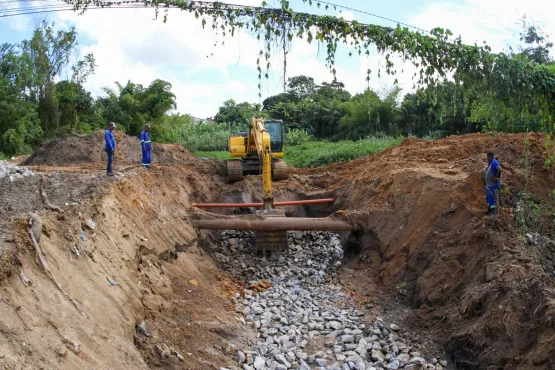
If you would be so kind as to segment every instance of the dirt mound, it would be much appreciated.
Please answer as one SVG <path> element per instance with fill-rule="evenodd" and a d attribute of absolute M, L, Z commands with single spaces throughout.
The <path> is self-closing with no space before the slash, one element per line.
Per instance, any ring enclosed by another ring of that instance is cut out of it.
<path fill-rule="evenodd" d="M 104 136 L 104 131 L 98 131 L 86 136 L 69 135 L 52 140 L 38 147 L 33 154 L 22 163 L 24 165 L 62 165 L 105 162 L 106 158 Z M 142 154 L 140 143 L 138 137 L 129 136 L 120 131 L 116 131 L 114 135 L 117 143 L 117 151 L 114 159 L 116 163 L 140 163 Z M 174 144 L 161 144 L 153 143 L 152 152 L 153 163 L 165 163 L 188 162 L 196 158 L 181 146 Z"/>
<path fill-rule="evenodd" d="M 555 368 L 555 333 L 553 329 L 555 306 L 555 273 L 551 262 L 555 256 L 554 241 L 548 237 L 554 228 L 550 195 L 554 187 L 553 172 L 545 169 L 545 134 L 531 134 L 527 146 L 525 135 L 499 134 L 495 136 L 474 134 L 450 137 L 438 141 L 406 140 L 399 146 L 375 155 L 322 169 L 298 171 L 304 183 L 317 185 L 336 198 L 335 208 L 363 211 L 356 221 L 365 223 L 375 242 L 365 245 L 359 257 L 351 263 L 350 282 L 366 299 L 377 298 L 376 292 L 367 290 L 369 275 L 373 276 L 379 285 L 388 288 L 388 296 L 380 301 L 393 315 L 404 311 L 393 303 L 401 301 L 412 309 L 406 319 L 416 333 L 444 345 L 458 368 L 467 369 L 506 368 Z M 480 211 L 486 208 L 482 172 L 486 166 L 487 151 L 493 151 L 502 164 L 504 171 L 500 196 L 500 215 L 494 218 L 484 217 Z M 536 245 L 523 237 L 526 232 L 545 234 L 543 242 Z"/>

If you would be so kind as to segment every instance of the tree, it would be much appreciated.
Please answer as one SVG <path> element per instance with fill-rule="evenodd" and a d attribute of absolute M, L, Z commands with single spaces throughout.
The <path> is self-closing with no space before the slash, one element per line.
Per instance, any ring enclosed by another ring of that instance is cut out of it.
<path fill-rule="evenodd" d="M 396 120 L 398 113 L 396 101 L 400 92 L 399 88 L 392 88 L 382 100 L 378 94 L 368 88 L 363 94 L 357 94 L 350 100 L 342 104 L 341 108 L 345 114 L 340 121 L 337 138 L 342 139 L 358 140 L 371 135 L 382 134 L 392 134 L 391 126 Z"/>
<path fill-rule="evenodd" d="M 531 24 L 523 16 L 520 39 L 524 44 L 519 53 L 514 53 L 512 47 L 509 56 L 497 59 L 495 68 L 499 69 L 497 76 L 498 83 L 488 88 L 467 88 L 467 91 L 476 91 L 476 97 L 472 103 L 468 121 L 481 126 L 484 131 L 492 130 L 496 131 L 519 132 L 531 130 L 553 132 L 552 118 L 555 114 L 555 75 L 549 65 L 553 63 L 549 50 L 553 45 L 541 29 Z M 534 87 L 548 93 L 537 95 L 535 99 L 530 99 L 534 94 L 523 92 Z M 534 69 L 516 68 L 515 63 L 529 63 L 531 61 Z M 523 90 L 519 93 L 511 93 L 516 86 Z M 504 69 L 512 65 L 508 71 Z"/>
<path fill-rule="evenodd" d="M 43 20 L 34 31 L 32 38 L 21 43 L 22 54 L 21 58 L 23 67 L 21 71 L 24 86 L 29 92 L 29 98 L 38 105 L 38 114 L 43 129 L 47 136 L 53 135 L 60 125 L 59 119 L 60 115 L 58 108 L 57 94 L 55 89 L 56 79 L 61 77 L 61 73 L 68 64 L 71 56 L 75 51 L 77 44 L 75 27 L 71 27 L 68 31 L 61 30 L 55 31 L 53 22 L 51 26 Z M 93 56 L 89 53 L 84 60 L 76 63 L 73 67 L 73 74 L 79 83 L 83 82 L 90 73 L 94 72 L 95 61 Z"/>
<path fill-rule="evenodd" d="M 28 152 L 32 145 L 36 144 L 42 135 L 42 131 L 39 124 L 35 106 L 32 102 L 25 99 L 24 89 L 22 83 L 20 69 L 21 61 L 16 52 L 17 46 L 12 44 L 0 44 L 0 153 L 11 155 Z"/>
<path fill-rule="evenodd" d="M 129 135 L 138 135 L 147 123 L 154 125 L 167 113 L 171 110 L 176 108 L 175 96 L 171 91 L 172 86 L 169 82 L 158 79 L 145 88 L 140 84 L 136 84 L 128 81 L 126 85 L 122 85 L 116 82 L 117 92 L 113 90 L 106 88 L 104 90 L 108 96 L 97 99 L 97 105 L 105 123 L 111 121 L 119 123 Z"/>
<path fill-rule="evenodd" d="M 316 88 L 316 85 L 313 78 L 308 76 L 300 75 L 288 79 L 287 88 L 287 93 L 294 97 L 298 101 L 311 97 L 311 96 Z"/>
<path fill-rule="evenodd" d="M 317 86 L 313 93 L 313 100 L 337 100 L 341 102 L 347 101 L 351 98 L 351 94 L 345 90 L 345 84 L 336 80 L 333 80 L 331 83 L 323 82 L 321 86 Z"/>
<path fill-rule="evenodd" d="M 296 97 L 289 93 L 280 93 L 280 94 L 268 97 L 263 102 L 263 110 L 268 111 L 270 111 L 278 105 L 278 104 L 283 103 L 289 103 L 297 101 L 298 103 L 298 99 L 296 99 Z"/>
<path fill-rule="evenodd" d="M 75 82 L 67 81 L 61 81 L 55 85 L 55 90 L 57 95 L 56 99 L 58 104 L 59 117 L 61 123 L 60 128 L 62 132 L 58 132 L 58 134 L 65 133 L 74 133 L 89 132 L 94 128 L 99 128 L 95 122 L 93 117 L 94 113 L 94 101 L 90 93 L 83 88 L 83 86 Z"/>
<path fill-rule="evenodd" d="M 243 130 L 247 129 L 249 128 L 252 117 L 260 117 L 267 118 L 268 116 L 267 112 L 262 112 L 261 107 L 257 104 L 250 104 L 247 102 L 237 104 L 234 99 L 230 99 L 225 101 L 214 118 L 217 123 L 223 123 L 237 125 Z"/>
<path fill-rule="evenodd" d="M 530 23 L 525 16 L 521 19 L 522 25 L 522 30 L 520 34 L 520 41 L 525 43 L 525 47 L 520 47 L 520 54 L 539 64 L 546 64 L 551 61 L 550 50 L 553 46 L 553 43 L 549 41 L 549 37 L 540 29 L 536 26 Z"/>

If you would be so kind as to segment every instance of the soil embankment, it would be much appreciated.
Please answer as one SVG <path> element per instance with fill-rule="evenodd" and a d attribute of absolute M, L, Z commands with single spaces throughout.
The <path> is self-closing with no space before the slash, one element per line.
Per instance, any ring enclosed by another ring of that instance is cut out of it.
<path fill-rule="evenodd" d="M 240 323 L 230 299 L 241 283 L 220 269 L 209 248 L 199 250 L 190 220 L 192 202 L 260 200 L 260 179 L 253 175 L 234 185 L 224 183 L 222 162 L 199 160 L 178 146 L 154 146 L 155 167 L 151 173 L 137 168 L 139 145 L 134 138 L 118 137 L 119 153 L 114 165 L 121 174 L 110 180 L 103 175 L 101 132 L 87 137 L 68 137 L 47 144 L 24 162 L 33 171 L 46 176 L 49 201 L 63 209 L 62 214 L 46 210 L 39 196 L 39 175 L 12 181 L 1 179 L 0 291 L 0 363 L 10 368 L 181 368 L 200 369 L 234 366 L 236 350 L 254 340 L 255 330 Z M 436 355 L 445 349 L 453 367 L 468 369 L 506 368 L 539 369 L 555 367 L 554 294 L 555 241 L 546 237 L 550 219 L 546 212 L 554 182 L 546 168 L 543 135 L 533 134 L 526 149 L 524 135 L 499 134 L 451 137 L 433 142 L 412 139 L 376 155 L 320 169 L 295 170 L 289 180 L 275 184 L 276 200 L 290 200 L 334 196 L 334 205 L 299 208 L 287 207 L 291 216 L 320 216 L 339 211 L 341 217 L 351 218 L 366 228 L 360 243 L 344 235 L 345 252 L 351 261 L 339 271 L 339 277 L 370 318 L 381 316 L 401 325 L 410 340 L 430 350 L 422 356 Z M 485 206 L 481 173 L 487 151 L 494 151 L 504 169 L 499 216 L 487 218 L 480 213 Z M 28 212 L 37 212 L 43 224 L 39 245 L 54 277 L 86 313 L 82 316 L 35 262 L 35 253 L 27 233 Z M 149 337 L 139 329 L 144 321 Z"/>

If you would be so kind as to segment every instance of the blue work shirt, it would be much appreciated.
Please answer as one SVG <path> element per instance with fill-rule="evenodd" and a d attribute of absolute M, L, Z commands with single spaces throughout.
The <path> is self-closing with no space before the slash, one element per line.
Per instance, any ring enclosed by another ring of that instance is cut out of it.
<path fill-rule="evenodd" d="M 485 175 L 486 185 L 489 186 L 494 186 L 498 185 L 499 181 L 499 179 L 495 180 L 493 180 L 498 174 L 501 167 L 499 162 L 494 158 L 489 165 Z"/>
<path fill-rule="evenodd" d="M 145 150 L 150 150 L 151 148 L 151 141 L 149 133 L 143 130 L 139 136 L 143 152 Z"/>
<path fill-rule="evenodd" d="M 110 151 L 110 152 L 116 149 L 116 142 L 112 132 L 111 131 L 107 129 L 104 136 L 105 138 L 106 145 L 105 147 L 106 151 Z"/>

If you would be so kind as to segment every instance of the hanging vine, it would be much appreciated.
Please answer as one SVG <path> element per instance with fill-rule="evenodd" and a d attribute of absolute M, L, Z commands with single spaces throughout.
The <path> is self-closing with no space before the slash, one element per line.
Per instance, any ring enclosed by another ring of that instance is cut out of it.
<path fill-rule="evenodd" d="M 256 61 L 259 81 L 258 87 L 260 96 L 262 77 L 268 78 L 271 65 L 270 57 L 282 47 L 284 51 L 284 73 L 286 73 L 288 44 L 294 39 L 304 40 L 309 43 L 318 42 L 323 46 L 326 53 L 326 64 L 335 78 L 336 72 L 335 65 L 338 46 L 342 42 L 361 56 L 368 56 L 372 47 L 385 57 L 385 73 L 395 76 L 398 72 L 392 56 L 399 56 L 403 62 L 411 63 L 418 71 L 414 77 L 415 87 L 436 84 L 452 76 L 457 83 L 483 91 L 491 91 L 494 99 L 503 101 L 523 111 L 531 104 L 541 104 L 550 117 L 555 116 L 554 106 L 555 96 L 555 72 L 524 59 L 514 58 L 502 53 L 494 54 L 488 45 L 464 45 L 460 37 L 453 37 L 451 31 L 441 28 L 435 28 L 428 34 L 413 31 L 399 25 L 395 28 L 349 21 L 335 16 L 298 13 L 291 9 L 287 0 L 280 0 L 281 8 L 268 7 L 263 0 L 261 7 L 241 6 L 218 2 L 171 0 L 116 1 L 108 2 L 97 0 L 62 0 L 73 5 L 75 10 L 84 13 L 89 6 L 107 7 L 128 4 L 139 4 L 154 8 L 157 17 L 163 12 L 163 21 L 167 20 L 169 8 L 176 8 L 194 14 L 205 27 L 207 18 L 211 18 L 213 28 L 223 36 L 229 35 L 234 36 L 238 30 L 244 30 L 253 35 L 264 44 Z M 304 0 L 310 5 L 323 6 L 318 1 Z M 552 132 L 552 124 L 546 124 L 546 131 Z M 372 71 L 368 68 L 366 77 L 368 81 Z M 377 72 L 379 77 L 382 72 L 380 67 Z M 330 7 L 325 3 L 325 10 Z"/>

